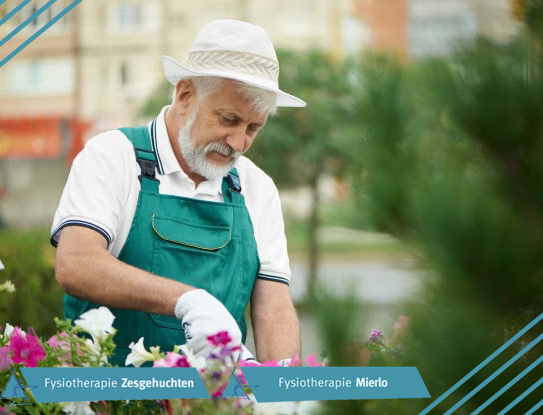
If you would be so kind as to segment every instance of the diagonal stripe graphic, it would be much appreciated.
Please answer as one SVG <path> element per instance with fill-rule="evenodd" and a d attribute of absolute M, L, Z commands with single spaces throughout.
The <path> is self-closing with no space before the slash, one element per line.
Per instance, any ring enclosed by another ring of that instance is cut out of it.
<path fill-rule="evenodd" d="M 543 407 L 543 400 L 542 400 L 527 412 L 526 411 L 525 415 L 531 415 L 536 412 L 535 411 L 541 407 Z"/>
<path fill-rule="evenodd" d="M 435 401 L 417 415 L 424 415 L 426 414 L 446 398 L 459 387 L 468 380 L 481 369 L 485 366 L 508 347 L 517 340 L 530 329 L 540 321 L 543 319 L 543 313 L 542 313 L 518 333 L 502 346 L 495 352 L 480 364 Z"/>
<path fill-rule="evenodd" d="M 30 2 L 32 0 L 25 0 L 22 2 L 17 6 L 9 13 L 3 18 L 0 21 L 0 26 L 2 25 L 8 20 L 12 17 L 20 10 Z M 3 0 L 5 1 L 0 2 L 0 6 L 1 5 L 7 0 Z"/>
<path fill-rule="evenodd" d="M 501 411 L 498 415 L 502 415 L 506 413 L 519 402 L 523 399 L 534 390 L 543 383 L 543 378 L 542 378 L 538 381 L 522 394 L 514 401 Z M 543 405 L 543 401 L 540 402 L 534 407 L 529 411 L 525 415 L 530 414 L 534 412 L 539 408 L 539 406 Z"/>
<path fill-rule="evenodd" d="M 16 28 L 11 32 L 3 39 L 0 42 L 0 47 L 2 46 L 25 27 L 42 13 L 46 10 L 53 4 L 58 0 L 51 0 L 39 9 L 31 16 L 28 18 Z"/>
<path fill-rule="evenodd" d="M 483 382 L 448 411 L 443 415 L 449 415 L 489 383 L 511 365 L 532 348 L 536 344 L 543 339 L 543 334 L 539 336 L 523 349 L 501 367 L 497 370 Z"/>
<path fill-rule="evenodd" d="M 0 0 L 0 6 L 6 2 L 8 0 Z"/>
<path fill-rule="evenodd" d="M 476 415 L 478 414 L 491 403 L 528 373 L 536 367 L 539 363 L 543 362 L 543 356 L 542 356 L 533 363 L 521 373 L 518 375 L 511 381 L 490 398 L 483 404 L 473 412 L 472 411 L 471 415 Z M 500 412 L 500 414 L 504 414 L 506 412 Z"/>
<path fill-rule="evenodd" d="M 52 19 L 33 35 L 0 62 L 0 68 L 4 65 L 15 56 L 22 50 L 31 43 L 45 31 L 71 10 L 78 4 L 83 0 L 75 0 L 68 6 Z"/>

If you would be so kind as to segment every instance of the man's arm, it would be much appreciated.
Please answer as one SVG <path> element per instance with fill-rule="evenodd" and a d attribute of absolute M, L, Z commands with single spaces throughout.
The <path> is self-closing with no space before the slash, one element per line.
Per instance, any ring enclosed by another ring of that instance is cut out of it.
<path fill-rule="evenodd" d="M 300 335 L 298 319 L 293 305 L 287 285 L 280 283 L 261 279 L 257 279 L 254 286 L 251 301 L 251 312 L 257 356 L 258 361 L 263 362 L 272 359 L 277 361 L 291 357 L 296 353 L 300 354 Z"/>
<path fill-rule="evenodd" d="M 71 295 L 109 307 L 139 310 L 158 314 L 173 315 L 176 302 L 181 295 L 193 289 L 191 286 L 149 273 L 118 260 L 107 251 L 107 243 L 103 236 L 91 229 L 79 226 L 67 226 L 62 231 L 57 249 L 55 266 L 56 278 L 63 290 Z"/>

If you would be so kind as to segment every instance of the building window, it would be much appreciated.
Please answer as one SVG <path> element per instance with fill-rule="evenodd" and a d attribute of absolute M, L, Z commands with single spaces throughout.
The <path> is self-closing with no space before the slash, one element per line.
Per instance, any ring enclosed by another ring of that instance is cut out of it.
<path fill-rule="evenodd" d="M 42 11 L 40 15 L 33 19 L 26 27 L 26 30 L 35 31 L 41 28 L 59 14 L 67 5 L 65 0 L 61 0 L 54 4 L 50 5 L 47 9 Z M 49 34 L 65 30 L 71 23 L 71 13 L 67 13 L 47 30 L 44 34 Z M 21 23 L 25 21 L 36 13 L 44 4 L 29 4 L 21 9 Z"/>
<path fill-rule="evenodd" d="M 16 60 L 11 62 L 6 67 L 6 88 L 7 92 L 19 95 L 62 95 L 69 94 L 74 90 L 75 74 L 75 66 L 73 60 L 68 58 L 47 58 L 36 60 Z"/>
<path fill-rule="evenodd" d="M 129 1 L 127 1 L 113 5 L 112 29 L 117 32 L 131 32 L 140 29 L 143 25 L 143 13 L 141 4 Z"/>

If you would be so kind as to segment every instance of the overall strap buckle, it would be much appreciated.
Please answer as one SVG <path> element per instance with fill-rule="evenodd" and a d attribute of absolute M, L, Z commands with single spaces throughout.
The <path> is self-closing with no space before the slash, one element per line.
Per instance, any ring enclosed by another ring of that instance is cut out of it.
<path fill-rule="evenodd" d="M 242 189 L 241 187 L 241 183 L 239 177 L 231 173 L 228 173 L 226 177 L 226 182 L 227 180 L 229 190 L 236 193 L 240 194 Z"/>
<path fill-rule="evenodd" d="M 135 152 L 136 156 L 136 160 L 139 165 L 141 169 L 141 173 L 138 177 L 141 183 L 142 178 L 159 182 L 156 178 L 156 172 L 157 164 L 154 152 L 149 150 L 134 147 Z M 146 154 L 150 155 L 150 159 L 144 157 Z M 140 151 L 142 153 L 147 153 L 140 155 Z"/>

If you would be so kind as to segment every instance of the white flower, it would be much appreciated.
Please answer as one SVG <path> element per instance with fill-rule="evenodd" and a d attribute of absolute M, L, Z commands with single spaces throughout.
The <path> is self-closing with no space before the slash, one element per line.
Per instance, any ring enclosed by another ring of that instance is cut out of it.
<path fill-rule="evenodd" d="M 106 333 L 114 333 L 113 322 L 115 317 L 108 308 L 102 306 L 96 309 L 92 309 L 82 314 L 78 320 L 75 320 L 75 325 L 80 327 L 85 331 L 91 335 L 96 342 L 103 339 L 106 335 Z"/>
<path fill-rule="evenodd" d="M 4 334 L 8 339 L 16 328 L 8 323 L 6 323 Z M 21 329 L 20 330 L 25 338 L 26 337 L 26 333 Z"/>
<path fill-rule="evenodd" d="M 5 268 L 1 260 L 0 261 L 0 271 L 5 269 Z"/>
<path fill-rule="evenodd" d="M 180 345 L 182 346 L 178 346 L 178 347 L 186 357 L 188 362 L 191 366 L 191 367 L 195 367 L 198 370 L 202 369 L 206 367 L 206 361 L 205 357 L 201 356 L 196 357 L 189 348 L 185 345 Z"/>
<path fill-rule="evenodd" d="M 146 350 L 144 346 L 144 337 L 141 337 L 136 344 L 133 342 L 130 343 L 129 348 L 131 349 L 131 353 L 126 356 L 125 366 L 132 365 L 136 367 L 140 367 L 144 363 L 148 361 L 155 361 L 155 356 L 151 353 Z"/>
<path fill-rule="evenodd" d="M 63 409 L 64 413 L 74 415 L 94 415 L 95 413 L 90 407 L 90 402 L 81 401 L 83 402 L 71 402 L 63 403 Z"/>
<path fill-rule="evenodd" d="M 5 291 L 8 293 L 12 293 L 16 291 L 15 286 L 10 280 L 6 280 L 3 284 L 0 284 L 0 292 Z"/>

